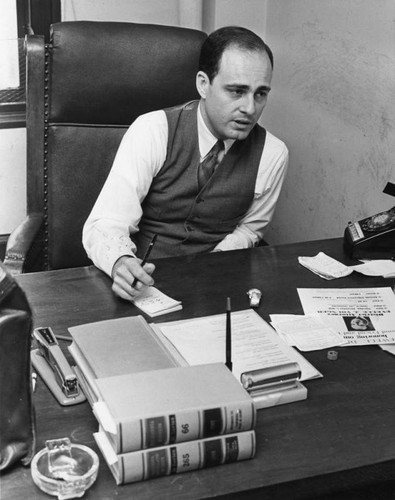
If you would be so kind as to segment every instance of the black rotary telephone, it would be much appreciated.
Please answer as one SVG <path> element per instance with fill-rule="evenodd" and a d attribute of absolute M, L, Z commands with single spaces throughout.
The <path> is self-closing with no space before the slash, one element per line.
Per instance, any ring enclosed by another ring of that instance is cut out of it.
<path fill-rule="evenodd" d="M 353 258 L 382 259 L 395 259 L 395 207 L 390 209 L 376 214 L 356 222 L 349 222 L 344 234 L 344 243 L 346 252 Z M 390 195 L 395 196 L 395 184 L 387 183 L 383 192 Z"/>

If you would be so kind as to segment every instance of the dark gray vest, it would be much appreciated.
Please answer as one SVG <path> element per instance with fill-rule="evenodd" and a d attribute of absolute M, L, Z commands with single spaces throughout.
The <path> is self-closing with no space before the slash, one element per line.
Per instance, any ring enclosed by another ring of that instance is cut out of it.
<path fill-rule="evenodd" d="M 258 169 L 266 137 L 266 130 L 257 124 L 246 139 L 234 143 L 206 185 L 199 191 L 197 173 L 200 160 L 197 126 L 197 115 L 198 101 L 192 102 L 165 110 L 169 128 L 166 160 L 158 174 L 153 180 L 149 191 L 142 205 L 143 215 L 139 225 L 139 233 L 133 236 L 136 242 L 139 256 L 144 252 L 154 234 L 159 234 L 150 258 L 157 258 L 211 251 L 227 234 L 233 231 L 252 203 Z"/>

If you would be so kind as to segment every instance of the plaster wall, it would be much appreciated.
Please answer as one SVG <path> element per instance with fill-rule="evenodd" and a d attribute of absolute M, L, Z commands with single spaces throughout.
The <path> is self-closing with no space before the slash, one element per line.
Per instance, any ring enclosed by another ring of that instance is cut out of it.
<path fill-rule="evenodd" d="M 395 182 L 395 137 L 395 3 L 391 0 L 270 0 L 105 0 L 64 0 L 62 4 L 62 20 L 115 20 L 171 24 L 201 29 L 208 31 L 229 24 L 240 24 L 254 30 L 268 42 L 275 54 L 275 68 L 271 96 L 260 123 L 286 142 L 290 151 L 290 162 L 288 174 L 273 221 L 265 237 L 272 243 L 282 243 L 342 236 L 344 227 L 349 220 L 356 220 L 394 206 L 393 198 L 381 193 L 387 181 Z M 25 217 L 25 201 L 25 129 L 1 129 L 0 136 L 0 235 L 8 233 Z"/>
<path fill-rule="evenodd" d="M 395 203 L 393 198 L 382 193 L 387 181 L 395 182 L 395 3 L 391 0 L 297 0 L 269 0 L 267 7 L 267 39 L 275 54 L 275 72 L 270 103 L 264 112 L 263 121 L 270 130 L 286 142 L 290 151 L 289 171 L 273 222 L 268 232 L 268 240 L 274 244 L 342 236 L 344 228 L 349 220 L 357 220 L 392 207 Z"/>

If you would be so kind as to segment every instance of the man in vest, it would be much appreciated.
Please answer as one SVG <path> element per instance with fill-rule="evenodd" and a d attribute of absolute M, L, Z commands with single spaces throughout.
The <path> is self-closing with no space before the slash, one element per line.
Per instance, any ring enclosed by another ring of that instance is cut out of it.
<path fill-rule="evenodd" d="M 284 178 L 288 162 L 288 151 L 284 143 L 257 124 L 266 103 L 271 86 L 273 59 L 271 49 L 254 33 L 241 27 L 225 27 L 217 30 L 208 37 L 202 46 L 196 83 L 201 100 L 145 114 L 138 118 L 127 131 L 121 143 L 108 178 L 83 230 L 83 243 L 88 255 L 95 265 L 113 278 L 113 292 L 129 301 L 145 287 L 154 284 L 152 276 L 155 266 L 151 263 L 141 264 L 141 257 L 154 235 L 158 236 L 150 257 L 157 258 L 195 253 L 241 249 L 257 245 L 263 236 L 264 229 L 271 220 Z"/>

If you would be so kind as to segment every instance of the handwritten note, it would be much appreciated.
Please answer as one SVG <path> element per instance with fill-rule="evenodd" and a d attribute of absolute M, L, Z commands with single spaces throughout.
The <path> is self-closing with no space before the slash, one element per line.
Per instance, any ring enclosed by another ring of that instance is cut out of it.
<path fill-rule="evenodd" d="M 170 313 L 182 309 L 182 303 L 168 296 L 156 288 L 152 286 L 144 289 L 141 294 L 134 299 L 133 302 L 141 311 L 152 317 Z"/>
<path fill-rule="evenodd" d="M 340 262 L 336 260 L 322 252 L 319 252 L 316 256 L 312 257 L 299 257 L 298 259 L 299 263 L 311 271 L 323 278 L 329 280 L 346 276 L 352 273 L 352 269 L 349 268 Z"/>

